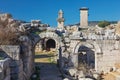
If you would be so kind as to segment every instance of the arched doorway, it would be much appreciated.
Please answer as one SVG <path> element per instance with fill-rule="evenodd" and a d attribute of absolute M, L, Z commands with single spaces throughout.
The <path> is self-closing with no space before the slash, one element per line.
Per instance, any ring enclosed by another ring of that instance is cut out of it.
<path fill-rule="evenodd" d="M 46 50 L 50 51 L 52 48 L 56 48 L 56 44 L 55 40 L 51 39 L 48 39 L 46 43 Z"/>
<path fill-rule="evenodd" d="M 81 45 L 78 50 L 78 69 L 85 71 L 85 72 L 91 69 L 94 69 L 95 67 L 95 52 L 90 48 L 86 46 L 82 45 Z"/>

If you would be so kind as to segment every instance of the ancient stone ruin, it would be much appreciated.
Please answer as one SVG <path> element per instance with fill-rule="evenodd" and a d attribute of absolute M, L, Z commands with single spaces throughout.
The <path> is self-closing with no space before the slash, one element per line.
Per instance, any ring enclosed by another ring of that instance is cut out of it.
<path fill-rule="evenodd" d="M 58 27 L 54 28 L 52 28 L 47 24 L 43 24 L 41 21 L 37 20 L 33 20 L 29 23 L 24 21 L 15 20 L 8 14 L 0 14 L 0 25 L 4 27 L 5 26 L 7 26 L 7 29 L 12 27 L 17 37 L 10 39 L 7 40 L 6 38 L 0 38 L 1 43 L 0 44 L 0 80 L 29 80 L 35 69 L 34 58 L 35 52 L 45 51 L 49 51 L 51 50 L 56 51 L 56 55 L 55 60 L 56 60 L 60 70 L 64 77 L 71 79 L 76 79 L 93 78 L 97 79 L 101 73 L 108 73 L 114 70 L 115 69 L 116 70 L 120 69 L 115 67 L 116 64 L 120 64 L 120 39 L 120 35 L 118 30 L 120 26 L 119 27 L 119 22 L 118 24 L 110 25 L 114 28 L 109 28 L 109 26 L 106 28 L 100 28 L 96 23 L 96 26 L 89 25 L 87 16 L 88 14 L 88 8 L 82 8 L 80 9 L 81 15 L 81 22 L 80 24 L 76 24 L 65 26 L 64 23 L 65 19 L 64 21 L 63 11 L 61 9 L 60 12 L 59 10 L 57 22 L 58 20 Z M 13 41 L 14 39 L 14 43 L 8 41 Z M 91 80 L 93 79 L 88 79 Z"/>

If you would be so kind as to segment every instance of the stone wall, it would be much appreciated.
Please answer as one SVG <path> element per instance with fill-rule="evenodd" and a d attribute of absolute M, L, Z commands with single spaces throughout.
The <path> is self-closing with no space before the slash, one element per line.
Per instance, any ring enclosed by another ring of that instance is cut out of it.
<path fill-rule="evenodd" d="M 97 67 L 97 71 L 99 72 L 104 71 L 105 73 L 110 71 L 110 69 L 114 67 L 116 63 L 120 63 L 120 50 L 107 50 L 103 51 L 103 54 L 98 54 L 96 55 Z"/>
<path fill-rule="evenodd" d="M 23 64 L 21 59 L 20 58 L 20 46 L 18 45 L 13 45 L 15 46 L 11 45 L 1 45 L 0 48 L 1 50 L 5 51 L 5 52 L 8 58 L 9 57 L 11 60 L 9 65 L 10 69 L 11 79 L 14 80 L 24 80 L 23 77 L 24 79 L 23 74 L 23 65 L 21 64 Z"/>
<path fill-rule="evenodd" d="M 11 80 L 25 80 L 23 73 L 23 65 L 22 60 L 18 60 L 14 61 L 11 61 L 10 65 L 10 69 L 12 70 L 10 70 L 11 74 Z"/>
<path fill-rule="evenodd" d="M 112 68 L 114 67 L 116 63 L 120 63 L 120 53 L 119 55 L 120 51 L 120 42 L 117 40 L 92 40 L 80 41 L 80 39 L 73 39 L 72 41 L 71 39 L 70 46 L 70 50 L 69 48 L 70 52 L 71 60 L 74 65 L 74 67 L 77 67 L 78 65 L 78 54 L 77 52 L 80 46 L 82 45 L 86 46 L 94 51 L 95 57 L 95 70 L 98 72 L 103 72 L 101 71 L 108 72 L 109 72 L 111 68 Z"/>
<path fill-rule="evenodd" d="M 11 75 L 10 74 L 10 67 L 9 66 L 10 60 L 11 59 L 7 58 L 3 60 L 0 60 L 0 80 L 10 80 Z"/>
<path fill-rule="evenodd" d="M 21 47 L 21 59 L 23 63 L 23 76 L 24 76 L 26 80 L 28 80 L 32 74 L 33 74 L 35 65 L 34 64 L 34 46 L 31 41 L 27 36 L 24 36 L 22 37 L 26 39 L 23 39 L 23 41 Z"/>
<path fill-rule="evenodd" d="M 30 45 L 26 44 L 25 46 L 26 41 L 22 46 L 16 45 L 1 45 L 0 48 L 2 50 L 6 53 L 8 58 L 10 58 L 10 63 L 8 64 L 10 68 L 10 80 L 29 80 L 31 75 L 33 74 L 34 70 L 34 58 L 33 53 L 34 49 L 31 48 L 33 47 L 29 44 Z M 5 72 L 4 70 L 3 72 Z"/>
<path fill-rule="evenodd" d="M 61 38 L 62 37 L 58 36 L 59 35 L 54 32 L 48 32 L 50 31 L 46 32 L 43 32 L 38 35 L 42 38 L 40 39 L 46 38 L 47 39 L 51 39 L 55 40 L 56 44 L 56 50 L 60 48 L 59 47 L 61 42 Z"/>
<path fill-rule="evenodd" d="M 97 40 L 97 42 L 100 47 L 102 51 L 101 55 L 100 53 L 96 53 L 96 70 L 99 72 L 104 71 L 105 72 L 109 72 L 111 68 L 112 68 L 116 65 L 115 64 L 120 62 L 120 53 L 119 55 L 120 51 L 120 46 L 119 48 L 120 42 L 117 40 L 102 40 L 98 42 Z"/>

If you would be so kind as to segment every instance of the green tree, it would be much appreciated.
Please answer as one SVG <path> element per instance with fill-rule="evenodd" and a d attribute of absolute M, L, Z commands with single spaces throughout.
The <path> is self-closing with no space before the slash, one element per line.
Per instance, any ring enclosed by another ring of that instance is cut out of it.
<path fill-rule="evenodd" d="M 98 23 L 98 26 L 102 28 L 104 28 L 109 25 L 110 25 L 110 22 L 106 21 L 102 21 Z"/>

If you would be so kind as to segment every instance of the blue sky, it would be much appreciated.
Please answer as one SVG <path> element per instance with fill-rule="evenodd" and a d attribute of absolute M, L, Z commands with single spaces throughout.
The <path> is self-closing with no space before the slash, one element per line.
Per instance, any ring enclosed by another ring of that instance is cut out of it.
<path fill-rule="evenodd" d="M 89 9 L 89 21 L 107 20 L 112 21 L 116 21 L 120 20 L 120 0 L 0 0 L 0 12 L 4 12 L 11 13 L 15 19 L 18 19 L 27 21 L 31 21 L 31 19 L 40 19 L 43 23 L 47 23 L 51 25 L 52 26 L 57 26 L 57 22 L 56 21 L 58 13 L 58 12 L 61 8 L 64 12 L 65 22 L 65 24 L 74 24 L 79 22 L 79 8 L 84 7 L 88 7 Z"/>

